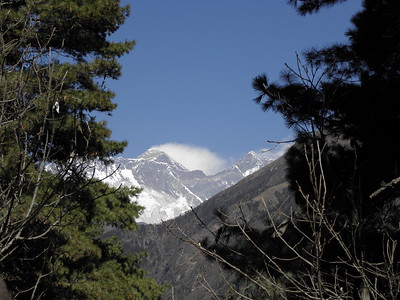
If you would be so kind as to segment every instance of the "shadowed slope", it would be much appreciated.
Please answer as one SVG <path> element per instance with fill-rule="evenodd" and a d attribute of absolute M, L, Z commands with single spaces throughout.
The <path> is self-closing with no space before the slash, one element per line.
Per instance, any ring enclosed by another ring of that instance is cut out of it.
<path fill-rule="evenodd" d="M 214 212 L 219 210 L 230 216 L 245 217 L 254 227 L 262 226 L 267 219 L 265 202 L 272 212 L 277 206 L 286 211 L 294 203 L 289 191 L 285 172 L 286 168 L 285 159 L 281 157 L 265 167 L 240 181 L 235 185 L 219 193 L 195 208 L 193 212 L 189 212 L 173 220 L 157 225 L 143 225 L 135 232 L 108 231 L 107 235 L 115 234 L 122 239 L 126 251 L 131 252 L 144 251 L 149 253 L 143 262 L 143 266 L 157 281 L 169 283 L 173 287 L 165 296 L 166 300 L 174 294 L 175 299 L 211 299 L 210 293 L 201 285 L 209 285 L 217 293 L 224 294 L 228 289 L 219 266 L 204 257 L 197 248 L 176 238 L 170 231 L 177 235 L 182 236 L 178 228 L 194 240 L 199 241 L 210 234 L 205 225 L 210 229 L 215 230 L 220 226 Z M 235 276 L 223 270 L 224 275 L 231 281 Z"/>

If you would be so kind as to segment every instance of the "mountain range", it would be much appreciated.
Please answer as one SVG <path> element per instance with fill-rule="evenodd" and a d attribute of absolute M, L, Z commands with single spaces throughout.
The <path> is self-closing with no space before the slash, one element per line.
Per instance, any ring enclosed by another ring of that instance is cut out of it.
<path fill-rule="evenodd" d="M 239 289 L 245 287 L 246 282 L 240 281 L 235 273 L 223 268 L 212 259 L 207 259 L 195 245 L 202 242 L 204 238 L 214 239 L 210 231 L 217 231 L 222 224 L 214 212 L 218 211 L 229 217 L 231 221 L 240 220 L 245 220 L 250 226 L 262 229 L 269 220 L 268 210 L 274 216 L 279 216 L 274 220 L 280 223 L 283 215 L 277 212 L 290 213 L 294 204 L 293 195 L 289 188 L 286 178 L 286 160 L 282 157 L 268 164 L 252 174 L 245 177 L 235 184 L 204 201 L 195 208 L 171 220 L 158 224 L 140 224 L 136 231 L 127 231 L 108 228 L 104 236 L 115 235 L 121 240 L 125 251 L 131 253 L 146 252 L 147 256 L 143 260 L 142 266 L 148 272 L 148 276 L 155 278 L 158 282 L 168 284 L 170 288 L 166 292 L 162 299 L 180 299 L 184 300 L 211 299 L 225 299 L 225 294 L 231 289 L 233 284 Z"/>
<path fill-rule="evenodd" d="M 274 157 L 273 153 L 256 152 L 252 151 L 226 169 L 212 175 L 206 175 L 202 170 L 189 170 L 174 160 L 166 153 L 157 149 L 152 148 L 136 158 L 127 158 L 119 157 L 115 158 L 113 163 L 106 166 L 99 164 L 95 166 L 95 176 L 103 180 L 111 186 L 117 187 L 121 185 L 139 187 L 143 190 L 135 200 L 145 209 L 137 221 L 150 224 L 159 223 L 164 220 L 172 219 L 197 206 L 219 192 L 224 190 L 273 161 Z"/>

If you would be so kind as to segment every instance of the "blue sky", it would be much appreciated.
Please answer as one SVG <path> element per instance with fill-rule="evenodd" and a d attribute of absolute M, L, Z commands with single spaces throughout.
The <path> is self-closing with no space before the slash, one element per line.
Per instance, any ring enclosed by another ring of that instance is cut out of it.
<path fill-rule="evenodd" d="M 119 106 L 108 121 L 115 140 L 127 140 L 129 144 L 124 153 L 123 157 L 136 157 L 152 146 L 170 143 L 206 148 L 222 160 L 229 161 L 239 158 L 251 150 L 258 150 L 271 147 L 266 140 L 285 140 L 292 132 L 285 128 L 282 117 L 271 112 L 265 113 L 252 100 L 256 95 L 251 86 L 252 78 L 265 72 L 271 79 L 278 80 L 285 63 L 295 65 L 295 53 L 314 47 L 319 47 L 346 40 L 344 33 L 350 26 L 350 17 L 361 8 L 361 0 L 351 0 L 328 9 L 321 10 L 318 14 L 303 17 L 298 15 L 292 7 L 286 4 L 287 0 L 138 0 L 121 2 L 131 5 L 131 14 L 127 21 L 112 38 L 116 40 L 137 40 L 133 51 L 119 60 L 123 66 L 123 76 L 117 81 L 110 82 L 108 86 L 117 94 L 115 101 Z"/>

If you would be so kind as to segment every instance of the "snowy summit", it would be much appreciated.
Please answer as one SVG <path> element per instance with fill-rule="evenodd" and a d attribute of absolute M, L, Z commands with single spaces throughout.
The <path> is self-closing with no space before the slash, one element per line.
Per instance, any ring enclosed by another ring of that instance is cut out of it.
<path fill-rule="evenodd" d="M 155 148 L 151 148 L 141 155 L 133 159 L 119 157 L 115 159 L 114 163 L 108 166 L 96 165 L 96 176 L 112 186 L 117 187 L 121 185 L 139 187 L 143 189 L 136 200 L 140 205 L 145 207 L 144 211 L 139 218 L 137 222 L 156 223 L 173 218 L 198 205 L 217 193 L 235 184 L 240 180 L 258 170 L 272 161 L 271 156 L 263 153 L 250 152 L 244 157 L 236 162 L 232 166 L 213 175 L 206 175 L 202 170 L 190 170 L 174 160 L 165 152 Z"/>

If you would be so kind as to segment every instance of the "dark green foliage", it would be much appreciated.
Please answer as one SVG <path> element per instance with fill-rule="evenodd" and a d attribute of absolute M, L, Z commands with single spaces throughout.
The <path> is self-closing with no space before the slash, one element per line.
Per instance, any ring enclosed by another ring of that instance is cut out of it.
<path fill-rule="evenodd" d="M 133 49 L 134 41 L 112 42 L 108 39 L 123 23 L 129 13 L 129 7 L 121 7 L 118 0 L 62 0 L 38 1 L 26 0 L 8 1 L 0 0 L 0 238 L 0 271 L 14 297 L 24 299 L 158 299 L 164 288 L 145 276 L 145 272 L 139 268 L 142 254 L 125 255 L 119 241 L 114 238 L 101 239 L 104 228 L 109 227 L 132 230 L 136 228 L 135 220 L 143 208 L 131 199 L 141 191 L 134 188 L 111 188 L 94 177 L 93 163 L 109 162 L 112 156 L 122 152 L 127 143 L 110 140 L 111 132 L 104 121 L 98 120 L 100 113 L 110 114 L 117 106 L 112 101 L 114 93 L 105 87 L 106 79 L 118 79 L 121 73 L 121 66 L 116 59 Z"/>
<path fill-rule="evenodd" d="M 311 296 L 326 298 L 335 296 L 344 299 L 361 299 L 363 292 L 380 299 L 398 299 L 399 253 L 395 246 L 400 237 L 398 225 L 400 220 L 398 200 L 400 188 L 400 106 L 398 89 L 400 85 L 400 34 L 399 24 L 400 14 L 400 2 L 394 0 L 386 1 L 364 0 L 363 9 L 352 18 L 354 28 L 347 32 L 348 44 L 310 50 L 304 53 L 304 59 L 298 57 L 298 65 L 283 72 L 280 83 L 272 83 L 266 75 L 257 76 L 253 82 L 253 87 L 259 94 L 255 100 L 265 110 L 272 110 L 282 115 L 288 127 L 293 128 L 296 135 L 296 143 L 285 155 L 289 166 L 288 179 L 296 198 L 298 209 L 290 215 L 288 225 L 281 238 L 271 237 L 280 230 L 271 225 L 263 231 L 255 230 L 244 223 L 240 226 L 227 222 L 218 230 L 216 240 L 207 244 L 208 249 L 214 251 L 255 278 L 262 274 L 276 282 L 268 289 L 278 291 L 281 284 L 285 286 L 278 298 L 307 299 Z M 309 13 L 341 1 L 289 1 L 303 14 Z M 262 282 L 267 282 L 260 279 L 258 288 L 262 290 Z M 299 289 L 298 281 L 305 283 Z"/>
<path fill-rule="evenodd" d="M 255 100 L 262 105 L 264 110 L 271 109 L 282 114 L 288 125 L 298 131 L 298 142 L 310 144 L 317 140 L 330 145 L 326 155 L 332 160 L 336 157 L 336 161 L 330 161 L 326 171 L 331 171 L 334 165 L 340 164 L 339 159 L 346 165 L 348 174 L 337 174 L 337 178 L 348 181 L 347 186 L 352 182 L 363 185 L 358 189 L 364 199 L 381 186 L 382 181 L 387 182 L 398 176 L 399 149 L 400 141 L 395 133 L 400 129 L 398 92 L 399 76 L 398 56 L 400 35 L 397 24 L 400 13 L 398 1 L 365 1 L 363 10 L 353 18 L 355 28 L 349 31 L 350 44 L 319 50 L 313 49 L 305 54 L 307 66 L 297 71 L 291 70 L 283 76 L 284 84 L 270 84 L 265 75 L 255 78 L 253 87 L 261 93 Z M 317 68 L 324 68 L 324 71 L 313 71 Z M 358 178 L 351 178 L 350 172 L 354 174 Z M 385 158 L 380 155 L 384 148 Z M 294 157 L 294 149 L 289 155 Z"/>
<path fill-rule="evenodd" d="M 326 7 L 330 7 L 338 3 L 339 3 L 347 1 L 348 0 L 288 0 L 287 2 L 294 7 L 295 7 L 299 14 L 303 15 L 310 14 L 316 12 L 317 12 L 322 8 Z"/>
<path fill-rule="evenodd" d="M 112 225 L 118 228 L 135 229 L 135 220 L 141 208 L 131 202 L 129 196 L 135 195 L 137 191 L 124 189 L 118 190 L 113 189 L 100 182 L 86 182 L 82 188 L 76 187 L 76 191 L 72 194 L 75 199 L 66 199 L 65 204 L 60 203 L 56 209 L 50 216 L 45 208 L 31 225 L 38 227 L 34 232 L 42 232 L 49 229 L 48 224 L 52 224 L 54 219 L 61 220 L 51 231 L 40 239 L 28 240 L 17 251 L 12 260 L 6 260 L 2 262 L 3 275 L 8 280 L 8 284 L 12 291 L 21 291 L 20 297 L 25 298 L 24 289 L 35 286 L 38 274 L 43 276 L 35 291 L 35 296 L 44 295 L 48 299 L 157 299 L 164 289 L 153 280 L 145 277 L 145 272 L 139 268 L 142 255 L 124 255 L 120 241 L 113 237 L 105 239 L 99 239 L 105 225 Z M 74 208 L 64 215 L 61 210 L 74 203 Z"/>

